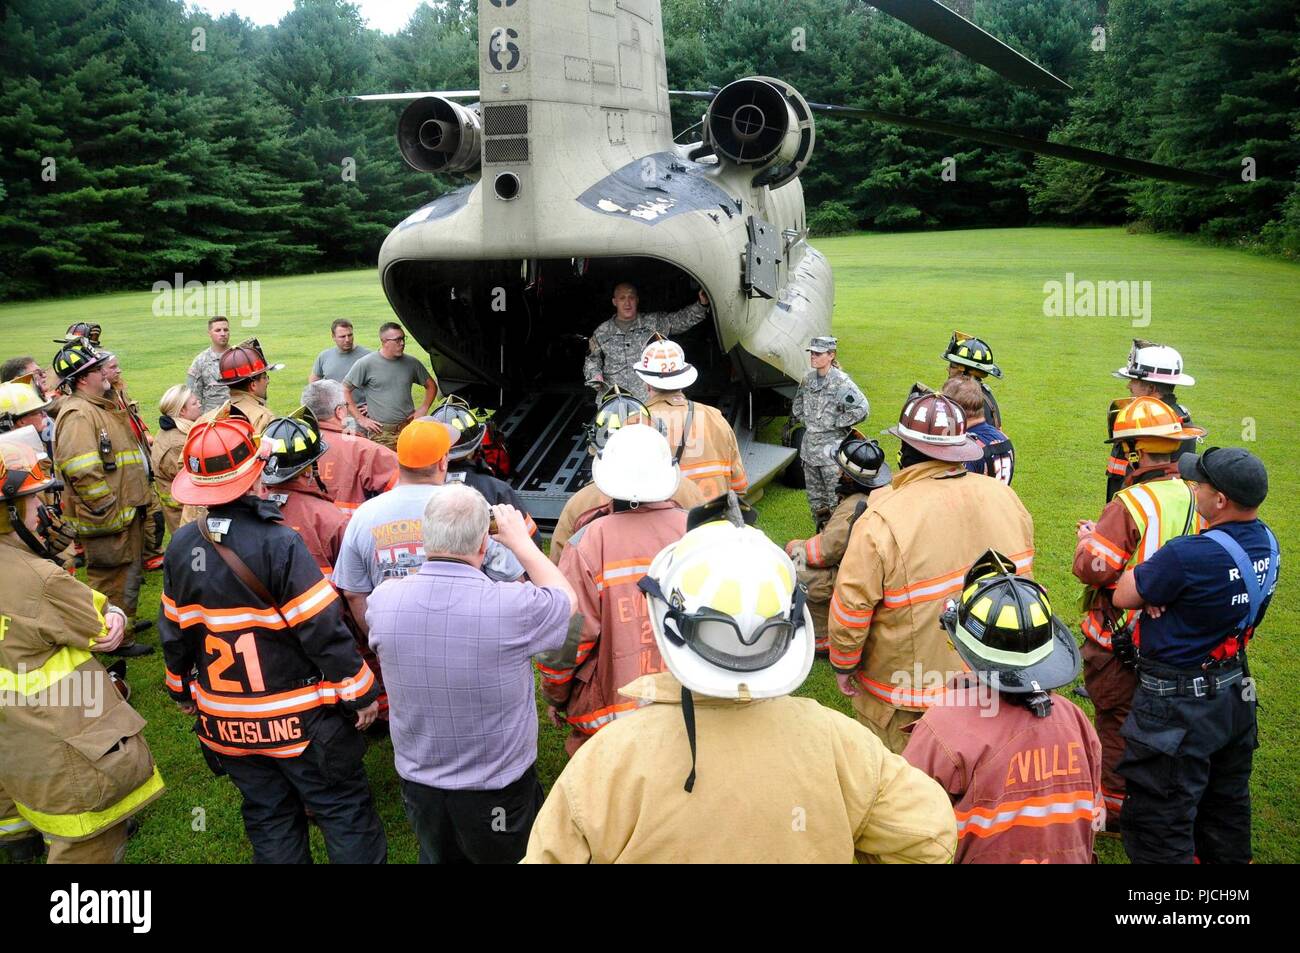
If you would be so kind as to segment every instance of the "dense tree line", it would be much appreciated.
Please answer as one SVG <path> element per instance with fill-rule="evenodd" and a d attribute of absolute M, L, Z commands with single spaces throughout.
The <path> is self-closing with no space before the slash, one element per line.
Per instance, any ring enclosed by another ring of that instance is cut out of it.
<path fill-rule="evenodd" d="M 448 0 L 420 7 L 404 30 L 390 37 L 367 28 L 356 8 L 341 0 L 303 0 L 275 27 L 188 10 L 180 0 L 10 0 L 0 17 L 0 297 L 145 286 L 179 271 L 197 279 L 287 273 L 372 263 L 383 235 L 413 207 L 450 184 L 408 172 L 392 136 L 395 107 L 350 107 L 337 97 L 360 91 L 474 87 L 478 80 L 476 2 Z M 781 75 L 812 100 L 864 106 L 1041 136 L 1218 173 L 1235 184 L 1213 191 L 1137 181 L 1071 164 L 871 123 L 826 119 L 819 122 L 817 155 L 803 179 L 815 231 L 1129 221 L 1300 254 L 1300 53 L 1293 0 L 953 0 L 952 6 L 1074 85 L 1073 95 L 1022 90 L 856 0 L 663 0 L 669 72 L 674 87 L 705 88 L 748 74 Z M 674 106 L 675 129 L 683 130 L 699 120 L 699 102 Z"/>

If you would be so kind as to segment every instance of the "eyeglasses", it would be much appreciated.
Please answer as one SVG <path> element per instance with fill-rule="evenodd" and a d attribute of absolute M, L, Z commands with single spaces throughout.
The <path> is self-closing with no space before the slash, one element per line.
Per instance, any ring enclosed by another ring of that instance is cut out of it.
<path fill-rule="evenodd" d="M 638 581 L 638 588 L 649 596 L 664 603 L 668 607 L 664 622 L 664 636 L 675 645 L 686 646 L 710 663 L 728 671 L 753 672 L 770 667 L 786 653 L 796 633 L 804 624 L 805 593 L 802 586 L 796 585 L 792 594 L 789 616 L 774 616 L 767 619 L 754 629 L 747 639 L 741 632 L 739 625 L 731 615 L 706 607 L 687 614 L 680 606 L 680 593 L 675 592 L 672 600 L 665 597 L 657 581 L 648 575 Z M 766 635 L 773 636 L 772 644 L 765 651 L 752 655 L 737 655 L 720 650 L 715 646 L 731 637 L 747 648 L 756 645 Z"/>
<path fill-rule="evenodd" d="M 381 338 L 381 343 L 404 342 L 406 337 L 403 335 L 398 337 Z"/>

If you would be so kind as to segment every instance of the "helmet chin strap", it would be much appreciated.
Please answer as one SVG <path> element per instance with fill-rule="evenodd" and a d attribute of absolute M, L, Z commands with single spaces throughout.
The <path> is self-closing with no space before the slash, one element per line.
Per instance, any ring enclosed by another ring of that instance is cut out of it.
<path fill-rule="evenodd" d="M 58 556 L 51 548 L 47 542 L 43 542 L 35 536 L 21 519 L 14 501 L 10 500 L 7 504 L 9 518 L 14 530 L 32 552 L 45 559 L 56 561 Z"/>

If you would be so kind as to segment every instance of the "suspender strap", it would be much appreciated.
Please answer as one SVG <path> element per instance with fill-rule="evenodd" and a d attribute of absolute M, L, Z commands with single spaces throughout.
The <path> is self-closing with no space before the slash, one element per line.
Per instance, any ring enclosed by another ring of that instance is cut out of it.
<path fill-rule="evenodd" d="M 1256 626 L 1263 602 L 1276 583 L 1280 551 L 1275 537 L 1270 528 L 1264 526 L 1270 549 L 1269 563 L 1263 586 L 1259 584 L 1252 562 L 1237 541 L 1224 531 L 1216 529 L 1207 531 L 1203 535 L 1213 540 L 1225 550 L 1235 563 L 1239 575 L 1246 589 L 1249 599 L 1246 616 L 1238 631 L 1247 632 Z"/>
<path fill-rule="evenodd" d="M 682 458 L 688 442 L 689 436 L 693 421 L 694 403 L 688 399 L 687 406 L 687 410 L 680 442 L 674 457 L 674 462 L 680 464 Z"/>

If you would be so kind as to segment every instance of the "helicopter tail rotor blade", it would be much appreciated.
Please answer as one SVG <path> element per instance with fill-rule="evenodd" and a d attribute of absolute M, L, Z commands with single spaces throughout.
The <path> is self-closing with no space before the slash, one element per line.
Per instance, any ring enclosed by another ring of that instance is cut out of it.
<path fill-rule="evenodd" d="M 1072 88 L 1062 80 L 937 0 L 867 0 L 870 5 L 988 68 L 1005 78 L 1025 87 L 1068 91 Z"/>
<path fill-rule="evenodd" d="M 1226 186 L 1227 181 L 1216 176 L 1065 144 L 994 130 L 937 120 L 917 118 L 875 110 L 816 103 L 808 103 L 813 112 L 848 118 L 862 119 L 926 131 L 1078 162 L 1136 176 L 1202 187 Z"/>

